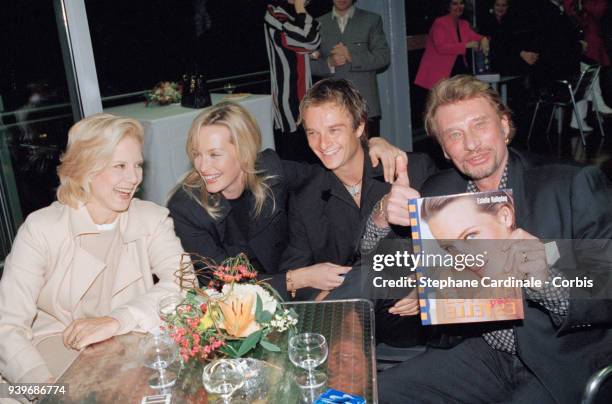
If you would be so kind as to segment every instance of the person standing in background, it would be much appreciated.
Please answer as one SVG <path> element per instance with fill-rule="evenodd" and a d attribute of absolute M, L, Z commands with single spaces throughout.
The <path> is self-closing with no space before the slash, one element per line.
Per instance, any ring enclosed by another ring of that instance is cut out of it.
<path fill-rule="evenodd" d="M 306 11 L 305 6 L 308 0 L 277 0 L 269 4 L 264 18 L 266 43 L 271 75 L 271 89 L 275 127 L 275 136 L 276 150 L 282 158 L 299 161 L 307 159 L 309 150 L 302 130 L 298 130 L 297 120 L 299 115 L 298 108 L 300 101 L 312 83 L 308 54 L 316 51 L 320 44 L 319 23 Z"/>
<path fill-rule="evenodd" d="M 330 76 L 337 79 L 346 79 L 352 82 L 366 100 L 368 107 L 367 137 L 375 137 L 380 135 L 380 126 L 381 112 L 377 79 L 377 73 L 386 68 L 390 61 L 390 51 L 386 40 L 381 17 L 376 14 L 354 7 L 354 0 L 333 0 L 333 10 L 319 18 L 321 39 L 320 58 L 312 61 L 312 69 L 313 75 L 326 77 Z"/>
<path fill-rule="evenodd" d="M 602 66 L 602 70 L 610 66 L 610 59 L 606 49 L 602 32 L 602 26 L 601 21 L 607 10 L 608 6 L 608 0 L 564 0 L 564 4 L 567 14 L 574 19 L 584 32 L 584 39 L 587 45 L 584 57 L 588 63 L 597 63 Z M 593 96 L 595 99 L 595 103 L 600 113 L 608 114 L 612 114 L 612 109 L 605 103 L 602 94 L 599 76 L 593 88 Z M 584 108 L 586 113 L 586 99 Z"/>
<path fill-rule="evenodd" d="M 467 74 L 471 72 L 466 54 L 468 49 L 480 49 L 487 54 L 489 49 L 488 39 L 475 32 L 467 21 L 461 18 L 465 8 L 464 0 L 447 0 L 443 2 L 446 6 L 447 14 L 435 20 L 428 35 L 425 52 L 421 60 L 415 81 L 415 84 L 426 89 L 430 89 L 441 80 L 459 74 Z"/>
<path fill-rule="evenodd" d="M 493 71 L 505 75 L 521 75 L 528 71 L 528 65 L 525 63 L 527 59 L 535 62 L 538 56 L 536 53 L 532 53 L 523 50 L 515 32 L 517 29 L 517 24 L 514 17 L 509 10 L 511 5 L 509 0 L 492 0 L 490 11 L 479 25 L 479 32 L 484 35 L 490 37 L 490 58 Z"/>

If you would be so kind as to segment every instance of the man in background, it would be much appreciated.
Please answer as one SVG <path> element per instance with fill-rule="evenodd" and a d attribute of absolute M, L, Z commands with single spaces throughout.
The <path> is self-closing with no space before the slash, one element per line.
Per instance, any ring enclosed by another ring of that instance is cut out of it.
<path fill-rule="evenodd" d="M 381 16 L 355 7 L 352 0 L 333 0 L 334 5 L 332 11 L 318 18 L 321 38 L 320 58 L 312 61 L 312 71 L 315 76 L 331 77 L 339 79 L 346 79 L 352 82 L 366 100 L 368 107 L 368 137 L 379 136 L 381 112 L 376 74 L 388 66 L 390 61 L 390 51 L 385 37 Z"/>

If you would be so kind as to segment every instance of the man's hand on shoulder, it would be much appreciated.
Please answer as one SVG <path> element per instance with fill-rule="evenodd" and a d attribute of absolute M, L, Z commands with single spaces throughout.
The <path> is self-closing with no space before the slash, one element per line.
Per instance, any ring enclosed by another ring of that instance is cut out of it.
<path fill-rule="evenodd" d="M 384 171 L 384 176 L 385 182 L 392 183 L 397 174 L 396 169 L 397 168 L 396 161 L 398 156 L 403 155 L 407 160 L 407 156 L 405 152 L 391 144 L 381 137 L 375 137 L 368 140 L 368 152 L 373 167 L 377 167 L 380 161 L 382 163 Z"/>

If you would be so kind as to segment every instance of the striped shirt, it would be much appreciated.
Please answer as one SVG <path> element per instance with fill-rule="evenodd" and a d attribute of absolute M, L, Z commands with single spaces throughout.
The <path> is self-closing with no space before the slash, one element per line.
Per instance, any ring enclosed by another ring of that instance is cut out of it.
<path fill-rule="evenodd" d="M 287 9 L 280 5 L 269 5 L 264 19 L 267 51 L 270 66 L 271 82 L 275 128 L 287 133 L 296 131 L 299 114 L 299 103 L 312 83 L 308 54 L 318 49 L 320 44 L 319 23 L 307 13 L 296 14 L 292 5 L 286 5 Z"/>

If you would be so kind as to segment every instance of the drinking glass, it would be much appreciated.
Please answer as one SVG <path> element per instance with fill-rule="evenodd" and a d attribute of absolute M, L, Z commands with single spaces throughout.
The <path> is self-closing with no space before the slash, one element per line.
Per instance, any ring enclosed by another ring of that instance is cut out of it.
<path fill-rule="evenodd" d="M 150 377 L 148 381 L 150 387 L 157 389 L 164 389 L 174 385 L 177 377 L 175 373 L 167 368 L 175 362 L 178 356 L 178 348 L 174 341 L 166 334 L 147 334 L 139 345 L 140 356 L 144 359 L 145 366 L 158 372 L 158 374 Z"/>
<path fill-rule="evenodd" d="M 159 315 L 162 320 L 166 323 L 168 315 L 175 313 L 176 309 L 183 301 L 183 297 L 179 294 L 171 294 L 165 296 L 161 299 L 159 301 L 157 306 Z"/>
<path fill-rule="evenodd" d="M 303 388 L 317 388 L 322 386 L 327 380 L 326 374 L 322 372 L 314 372 L 314 369 L 326 361 L 328 354 L 328 348 L 326 340 L 323 335 L 315 333 L 303 333 L 291 337 L 289 341 L 289 358 L 294 365 L 306 370 L 306 375 L 297 375 L 296 380 L 297 384 Z"/>
<path fill-rule="evenodd" d="M 224 403 L 229 403 L 231 395 L 237 390 L 241 388 L 244 382 L 243 373 L 241 369 L 241 365 L 238 360 L 226 359 L 220 359 L 212 362 L 203 368 L 202 381 L 207 392 L 220 396 Z"/>

